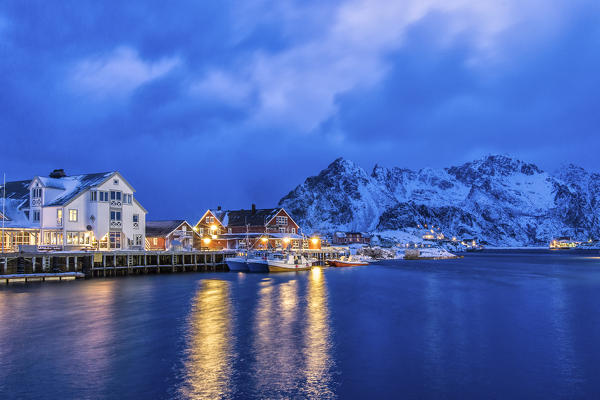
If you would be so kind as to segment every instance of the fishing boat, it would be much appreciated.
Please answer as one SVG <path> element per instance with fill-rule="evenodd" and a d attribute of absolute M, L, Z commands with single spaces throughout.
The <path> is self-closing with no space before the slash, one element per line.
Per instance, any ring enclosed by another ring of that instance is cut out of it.
<path fill-rule="evenodd" d="M 248 258 L 248 262 L 247 264 L 250 272 L 269 272 L 269 270 L 268 261 L 266 256 L 255 255 L 253 256 Z"/>
<path fill-rule="evenodd" d="M 225 261 L 230 271 L 234 271 L 239 272 L 237 271 L 245 272 L 249 271 L 248 258 L 247 253 L 239 253 L 234 257 L 228 257 Z"/>
<path fill-rule="evenodd" d="M 357 259 L 352 259 L 352 257 L 344 258 L 346 257 L 342 257 L 338 260 L 328 260 L 327 262 L 330 266 L 337 267 L 344 267 L 361 266 L 365 266 L 370 264 L 368 262 Z"/>
<path fill-rule="evenodd" d="M 312 266 L 313 261 L 305 258 L 304 256 L 296 256 L 291 254 L 284 258 L 272 258 L 267 260 L 269 272 L 282 272 L 299 271 L 303 271 L 310 270 Z"/>

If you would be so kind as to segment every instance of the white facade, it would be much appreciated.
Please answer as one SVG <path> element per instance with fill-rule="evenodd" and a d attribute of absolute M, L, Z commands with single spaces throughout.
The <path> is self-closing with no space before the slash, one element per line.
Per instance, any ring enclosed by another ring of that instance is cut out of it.
<path fill-rule="evenodd" d="M 143 249 L 145 241 L 145 229 L 146 211 L 134 197 L 135 189 L 117 172 L 102 174 L 93 174 L 55 178 L 37 177 L 32 180 L 30 186 L 28 216 L 31 228 L 40 228 L 39 245 L 69 249 Z"/>

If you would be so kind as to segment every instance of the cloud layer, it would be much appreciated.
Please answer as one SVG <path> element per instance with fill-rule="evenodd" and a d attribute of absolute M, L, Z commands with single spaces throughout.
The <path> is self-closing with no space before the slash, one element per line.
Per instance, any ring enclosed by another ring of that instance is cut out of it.
<path fill-rule="evenodd" d="M 128 175 L 156 217 L 189 216 L 199 209 L 219 203 L 234 208 L 252 201 L 268 207 L 301 180 L 341 154 L 369 166 L 376 162 L 411 167 L 440 166 L 459 162 L 491 152 L 513 153 L 549 168 L 570 160 L 600 170 L 594 149 L 600 144 L 597 112 L 599 81 L 600 10 L 596 2 L 583 0 L 529 1 L 417 0 L 277 1 L 253 0 L 202 4 L 189 0 L 173 8 L 161 1 L 99 2 L 81 0 L 68 6 L 10 0 L 0 3 L 0 119 L 6 172 L 15 179 L 43 173 L 60 166 L 74 172 L 119 169 Z M 182 206 L 178 199 L 191 196 L 200 200 Z M 168 193 L 168 199 L 155 200 L 154 192 Z"/>

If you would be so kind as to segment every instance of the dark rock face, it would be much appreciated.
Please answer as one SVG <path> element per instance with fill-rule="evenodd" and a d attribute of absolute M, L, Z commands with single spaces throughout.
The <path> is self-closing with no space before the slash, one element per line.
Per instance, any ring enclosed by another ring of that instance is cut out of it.
<path fill-rule="evenodd" d="M 370 175 L 353 162 L 339 158 L 316 176 L 309 178 L 282 199 L 279 204 L 291 212 L 306 230 L 332 231 L 337 229 L 379 232 L 410 229 L 425 224 L 432 224 L 442 229 L 445 234 L 461 237 L 472 236 L 496 245 L 523 245 L 546 244 L 556 236 L 569 236 L 581 240 L 600 237 L 600 176 L 573 165 L 564 166 L 555 175 L 545 172 L 535 165 L 505 156 L 493 155 L 481 159 L 441 170 L 425 169 L 417 171 L 399 168 L 388 168 L 376 165 Z"/>

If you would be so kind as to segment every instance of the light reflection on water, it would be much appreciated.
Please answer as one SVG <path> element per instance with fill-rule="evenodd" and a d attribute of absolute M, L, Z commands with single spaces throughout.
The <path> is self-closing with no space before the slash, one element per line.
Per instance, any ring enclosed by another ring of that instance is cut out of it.
<path fill-rule="evenodd" d="M 229 295 L 229 282 L 218 280 L 206 280 L 201 282 L 200 288 L 194 300 L 189 323 L 187 358 L 185 362 L 185 381 L 179 393 L 185 398 L 204 399 L 227 398 L 231 397 L 231 371 L 232 349 L 230 340 L 231 314 L 231 307 Z"/>
<path fill-rule="evenodd" d="M 253 396 L 265 398 L 333 398 L 332 377 L 331 331 L 325 278 L 320 269 L 316 269 L 305 279 L 298 280 L 296 275 L 262 279 L 259 283 L 258 298 L 254 304 L 232 304 L 230 285 L 228 281 L 212 280 L 202 282 L 193 304 L 186 339 L 187 356 L 184 365 L 184 382 L 179 391 L 180 397 L 194 399 L 232 398 L 241 395 L 231 391 L 240 375 L 232 376 L 233 364 L 246 369 L 243 385 L 251 385 L 245 391 Z M 239 321 L 233 322 L 233 308 L 250 306 L 253 316 L 247 327 L 241 326 L 238 333 L 234 327 Z M 240 360 L 234 355 L 249 349 L 236 349 L 235 335 L 243 335 L 245 331 L 249 333 L 250 359 Z"/>

